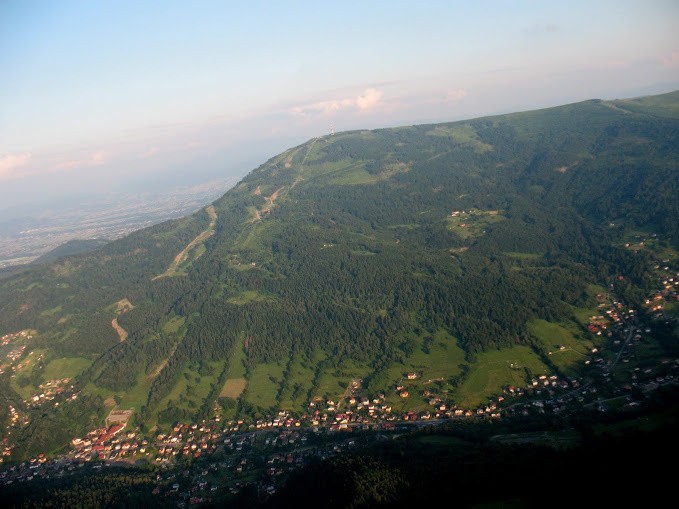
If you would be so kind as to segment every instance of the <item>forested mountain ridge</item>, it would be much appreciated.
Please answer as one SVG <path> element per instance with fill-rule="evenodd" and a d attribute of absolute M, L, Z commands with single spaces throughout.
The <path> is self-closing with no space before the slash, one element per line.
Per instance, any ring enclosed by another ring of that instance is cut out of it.
<path fill-rule="evenodd" d="M 662 96 L 622 101 L 589 101 L 550 109 L 450 123 L 342 133 L 316 138 L 267 161 L 211 206 L 187 218 L 151 227 L 109 244 L 94 253 L 72 256 L 0 282 L 0 334 L 36 330 L 19 359 L 23 365 L 1 375 L 5 402 L 18 407 L 48 380 L 68 377 L 79 397 L 46 417 L 43 409 L 26 412 L 28 424 L 17 432 L 25 450 L 44 450 L 97 422 L 114 406 L 134 409 L 137 422 L 146 426 L 214 415 L 261 415 L 279 408 L 302 412 L 314 398 L 338 398 L 351 380 L 360 380 L 366 394 L 386 392 L 407 372 L 416 371 L 440 382 L 436 389 L 462 405 L 476 400 L 465 380 L 474 379 L 476 366 L 499 348 L 514 352 L 526 373 L 554 369 L 537 346 L 533 324 L 571 322 L 574 310 L 592 308 L 596 285 L 607 285 L 612 277 L 625 273 L 628 299 L 640 298 L 647 283 L 648 253 L 623 248 L 627 234 L 636 228 L 655 233 L 669 250 L 679 242 L 678 160 L 679 142 L 679 91 Z M 498 387 L 479 390 L 487 398 Z M 415 408 L 423 402 L 410 399 L 407 404 Z M 65 424 L 54 434 L 54 422 Z M 3 407 L 0 418 L 11 418 Z"/>

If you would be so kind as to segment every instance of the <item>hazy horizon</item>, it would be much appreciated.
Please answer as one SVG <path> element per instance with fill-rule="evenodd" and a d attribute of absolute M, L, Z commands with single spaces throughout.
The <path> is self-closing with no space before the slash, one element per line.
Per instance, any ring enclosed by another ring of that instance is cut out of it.
<path fill-rule="evenodd" d="M 283 149 L 328 132 L 456 120 L 545 107 L 595 98 L 612 99 L 668 92 L 679 88 L 679 3 L 668 1 L 636 2 L 491 2 L 475 5 L 458 2 L 379 2 L 324 5 L 299 2 L 233 4 L 229 2 L 140 4 L 132 2 L 8 2 L 0 4 L 0 61 L 5 75 L 0 85 L 0 211 L 15 205 L 113 192 L 146 192 L 243 175 Z"/>

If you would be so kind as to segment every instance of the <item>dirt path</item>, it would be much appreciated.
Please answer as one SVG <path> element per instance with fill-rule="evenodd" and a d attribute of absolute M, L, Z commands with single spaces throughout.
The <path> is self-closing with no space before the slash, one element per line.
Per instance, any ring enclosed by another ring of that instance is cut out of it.
<path fill-rule="evenodd" d="M 156 280 L 163 277 L 175 276 L 180 265 L 188 259 L 188 254 L 194 247 L 203 242 L 213 235 L 216 223 L 217 215 L 213 205 L 210 205 L 205 209 L 210 218 L 210 223 L 207 229 L 202 232 L 197 236 L 179 253 L 175 257 L 170 266 L 164 273 L 154 277 L 152 280 Z"/>
<path fill-rule="evenodd" d="M 116 303 L 116 317 L 112 320 L 111 324 L 114 329 L 118 335 L 121 343 L 127 339 L 128 335 L 127 331 L 120 326 L 118 322 L 118 317 L 121 315 L 134 308 L 131 302 L 125 297 Z"/>
<path fill-rule="evenodd" d="M 263 214 L 269 213 L 280 193 L 285 187 L 285 185 L 272 193 L 269 197 L 265 197 L 266 204 L 260 209 L 254 208 L 253 214 L 252 218 L 248 220 L 248 223 L 254 223 L 261 220 Z"/>
<path fill-rule="evenodd" d="M 157 377 L 162 371 L 167 364 L 169 360 L 173 356 L 177 349 L 181 340 L 174 345 L 174 346 L 169 354 L 158 366 L 153 372 L 146 376 L 146 381 L 151 381 Z"/>
<path fill-rule="evenodd" d="M 265 198 L 267 204 L 262 208 L 262 212 L 269 212 L 277 198 L 278 198 L 279 194 L 284 188 L 285 187 L 282 187 L 277 190 L 270 196 Z"/>
<path fill-rule="evenodd" d="M 118 320 L 116 316 L 111 322 L 112 326 L 116 331 L 119 337 L 120 341 L 121 342 L 123 342 L 127 339 L 128 335 L 127 331 L 126 331 L 118 324 Z"/>

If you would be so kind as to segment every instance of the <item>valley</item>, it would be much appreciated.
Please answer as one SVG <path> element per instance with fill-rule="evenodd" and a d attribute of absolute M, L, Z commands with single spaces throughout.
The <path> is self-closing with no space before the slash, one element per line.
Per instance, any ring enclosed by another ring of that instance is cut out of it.
<path fill-rule="evenodd" d="M 2 212 L 3 217 L 0 221 L 0 269 L 28 264 L 58 247 L 75 239 L 99 239 L 103 242 L 117 239 L 135 231 L 166 220 L 178 218 L 194 211 L 219 196 L 234 183 L 235 179 L 224 179 L 197 186 L 181 188 L 170 192 L 158 193 L 120 194 L 82 201 L 75 206 L 72 202 L 57 204 L 51 206 L 37 205 L 31 208 L 13 208 Z"/>

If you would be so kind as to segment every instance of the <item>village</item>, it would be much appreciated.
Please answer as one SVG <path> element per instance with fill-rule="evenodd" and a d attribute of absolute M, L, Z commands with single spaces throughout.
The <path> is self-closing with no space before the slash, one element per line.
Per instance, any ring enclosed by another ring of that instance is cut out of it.
<path fill-rule="evenodd" d="M 307 412 L 299 416 L 284 410 L 265 418 L 224 420 L 218 415 L 200 423 L 176 423 L 168 431 L 146 434 L 131 425 L 133 410 L 113 410 L 104 425 L 72 440 L 68 452 L 53 458 L 43 454 L 23 463 L 7 465 L 0 473 L 0 485 L 29 482 L 38 479 L 58 478 L 90 468 L 96 469 L 143 464 L 158 471 L 153 494 L 167 497 L 181 507 L 198 504 L 227 494 L 234 495 L 247 486 L 254 487 L 261 498 L 273 494 L 294 470 L 301 468 L 313 458 L 326 458 L 370 441 L 381 440 L 420 428 L 458 420 L 493 421 L 536 415 L 569 416 L 586 409 L 597 412 L 633 411 L 642 404 L 645 397 L 663 385 L 674 384 L 679 370 L 679 360 L 662 357 L 651 362 L 639 353 L 652 335 L 654 324 L 669 320 L 665 313 L 665 305 L 679 301 L 678 285 L 679 277 L 661 262 L 653 268 L 658 287 L 645 299 L 644 324 L 640 313 L 612 297 L 616 282 L 611 284 L 610 293 L 596 295 L 600 314 L 591 317 L 586 328 L 589 334 L 601 340 L 583 359 L 579 377 L 545 373 L 528 378 L 524 386 L 506 386 L 501 393 L 477 408 L 462 408 L 431 391 L 423 391 L 422 396 L 429 401 L 430 410 L 394 412 L 385 392 L 369 397 L 361 393 L 360 380 L 352 380 L 342 400 L 310 401 Z M 77 398 L 69 379 L 44 382 L 40 393 L 25 401 L 26 409 L 58 399 L 54 405 Z M 407 399 L 410 395 L 405 384 L 420 377 L 416 372 L 403 373 L 403 382 L 391 388 L 399 398 Z M 12 406 L 9 428 L 26 425 L 25 413 Z M 1 459 L 6 460 L 11 455 L 12 445 L 4 439 Z M 16 335 L 2 336 L 3 345 L 10 346 Z M 13 348 L 7 355 L 10 367 L 15 360 Z M 19 335 L 26 338 L 30 332 L 22 331 Z"/>

